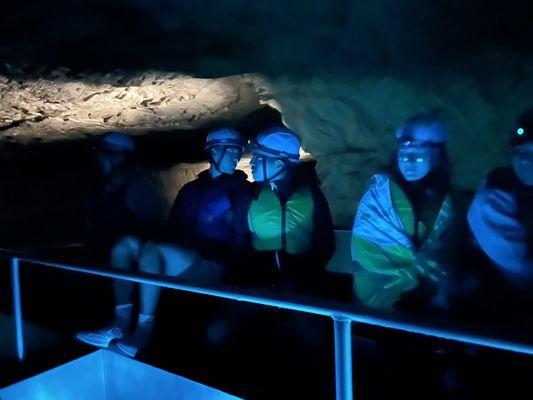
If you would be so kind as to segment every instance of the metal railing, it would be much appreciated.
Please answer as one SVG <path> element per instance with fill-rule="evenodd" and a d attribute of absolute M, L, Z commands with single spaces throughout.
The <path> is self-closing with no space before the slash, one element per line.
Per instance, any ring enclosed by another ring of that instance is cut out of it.
<path fill-rule="evenodd" d="M 317 315 L 333 318 L 334 334 L 336 389 L 336 399 L 341 400 L 353 399 L 351 322 L 397 330 L 501 350 L 533 355 L 533 345 L 524 344 L 507 340 L 461 332 L 443 328 L 397 320 L 353 312 L 349 306 L 343 307 L 338 304 L 324 305 L 324 300 L 303 302 L 278 298 L 272 294 L 268 295 L 245 294 L 239 289 L 233 290 L 229 288 L 222 289 L 183 283 L 173 278 L 144 273 L 125 272 L 107 268 L 74 266 L 40 259 L 11 256 L 11 276 L 15 326 L 15 335 L 18 358 L 22 361 L 24 357 L 24 348 L 20 278 L 20 263 L 36 264 L 64 270 L 150 285 L 193 293 L 228 299 Z"/>

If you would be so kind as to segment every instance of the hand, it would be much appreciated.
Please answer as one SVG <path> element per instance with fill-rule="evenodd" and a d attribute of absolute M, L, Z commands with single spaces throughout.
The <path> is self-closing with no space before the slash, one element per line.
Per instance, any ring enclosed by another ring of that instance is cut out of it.
<path fill-rule="evenodd" d="M 397 278 L 392 280 L 389 284 L 384 285 L 384 289 L 389 289 L 397 285 L 399 281 L 406 282 L 410 282 L 413 288 L 418 284 L 418 278 L 416 274 L 416 271 L 411 268 L 401 268 L 396 271 L 396 276 Z"/>
<path fill-rule="evenodd" d="M 429 260 L 423 253 L 417 253 L 415 256 L 414 265 L 419 274 L 428 279 L 434 283 L 439 283 L 448 276 L 447 272 L 433 260 Z"/>

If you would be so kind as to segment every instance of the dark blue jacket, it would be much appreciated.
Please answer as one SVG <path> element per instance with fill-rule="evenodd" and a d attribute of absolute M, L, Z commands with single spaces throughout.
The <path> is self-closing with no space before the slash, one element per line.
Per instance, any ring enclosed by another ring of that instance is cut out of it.
<path fill-rule="evenodd" d="M 238 170 L 232 175 L 224 174 L 214 180 L 206 170 L 200 173 L 197 179 L 185 185 L 178 194 L 167 220 L 164 240 L 192 248 L 199 252 L 202 257 L 214 260 L 225 264 L 234 263 L 238 260 L 239 254 L 249 248 L 250 237 L 247 225 L 247 211 L 251 196 L 251 184 L 246 180 L 247 176 L 244 172 Z"/>

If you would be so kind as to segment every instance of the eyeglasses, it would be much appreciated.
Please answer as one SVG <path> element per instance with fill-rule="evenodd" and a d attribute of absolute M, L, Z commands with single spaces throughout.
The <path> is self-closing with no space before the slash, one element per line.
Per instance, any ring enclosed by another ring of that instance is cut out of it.
<path fill-rule="evenodd" d="M 414 162 L 421 163 L 425 161 L 425 159 L 426 158 L 413 155 L 411 155 L 407 156 L 399 157 L 399 159 L 403 162 Z"/>
<path fill-rule="evenodd" d="M 232 154 L 239 154 L 243 152 L 243 150 L 241 147 L 237 146 L 227 146 L 215 145 L 211 147 L 211 149 L 215 149 L 222 152 Z"/>
<path fill-rule="evenodd" d="M 399 149 L 398 154 L 398 160 L 405 162 L 412 162 L 421 163 L 427 160 L 430 156 L 430 152 L 427 150 Z"/>
<path fill-rule="evenodd" d="M 236 146 L 231 146 L 227 147 L 226 153 L 233 154 L 240 154 L 242 153 L 242 149 Z"/>

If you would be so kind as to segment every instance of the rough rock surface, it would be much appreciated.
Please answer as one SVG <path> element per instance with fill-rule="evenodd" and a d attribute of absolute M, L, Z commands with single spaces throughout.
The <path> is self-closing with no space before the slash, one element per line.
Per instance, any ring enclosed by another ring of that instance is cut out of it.
<path fill-rule="evenodd" d="M 21 141 L 38 138 L 47 140 L 73 138 L 85 133 L 96 133 L 114 129 L 130 132 L 140 132 L 150 130 L 195 129 L 215 123 L 239 120 L 259 107 L 258 97 L 254 88 L 262 78 L 256 75 L 244 75 L 212 79 L 198 79 L 176 73 L 164 73 L 152 71 L 131 75 L 116 72 L 105 75 L 87 75 L 74 79 L 67 77 L 65 70 L 57 70 L 48 78 L 17 80 L 0 76 L 0 138 Z"/>

